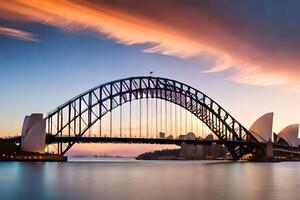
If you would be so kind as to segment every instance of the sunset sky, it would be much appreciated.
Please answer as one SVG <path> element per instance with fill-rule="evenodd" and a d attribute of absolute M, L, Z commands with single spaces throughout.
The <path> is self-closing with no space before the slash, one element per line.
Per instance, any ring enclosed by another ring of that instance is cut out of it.
<path fill-rule="evenodd" d="M 183 1 L 179 0 L 114 0 L 88 1 L 14 0 L 10 1 L 0 0 L 0 136 L 19 135 L 24 116 L 35 112 L 46 113 L 73 97 L 86 90 L 102 83 L 116 79 L 140 75 L 148 75 L 150 71 L 154 71 L 154 76 L 166 77 L 184 82 L 202 91 L 219 103 L 245 126 L 249 127 L 254 120 L 266 112 L 274 112 L 274 131 L 278 132 L 287 125 L 300 122 L 300 1 L 286 0 L 263 1 L 257 0 L 246 1 L 196 0 Z M 135 146 L 97 145 L 97 151 L 119 154 L 123 152 L 133 155 Z M 83 146 L 73 151 L 88 151 L 91 147 Z M 145 145 L 140 149 L 153 148 Z"/>

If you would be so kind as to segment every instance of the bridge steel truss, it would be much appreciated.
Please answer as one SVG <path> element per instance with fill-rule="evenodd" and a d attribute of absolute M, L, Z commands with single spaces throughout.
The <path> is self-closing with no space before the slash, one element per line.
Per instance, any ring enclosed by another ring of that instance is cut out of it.
<path fill-rule="evenodd" d="M 144 98 L 154 98 L 161 99 L 179 105 L 190 112 L 204 123 L 217 137 L 220 141 L 224 141 L 224 144 L 234 159 L 240 159 L 244 154 L 251 153 L 253 154 L 264 151 L 251 145 L 247 145 L 247 142 L 252 143 L 257 141 L 248 130 L 215 101 L 203 93 L 196 89 L 183 83 L 174 80 L 158 77 L 143 76 L 139 77 L 133 77 L 117 80 L 100 85 L 81 94 L 60 106 L 46 116 L 47 126 L 47 132 L 48 140 L 52 138 L 67 137 L 74 137 L 81 138 L 96 122 L 100 120 L 100 127 L 102 117 L 109 112 L 125 103 Z M 57 146 L 57 150 L 59 154 L 63 155 L 77 142 L 73 141 L 66 143 L 60 142 Z M 101 136 L 101 127 L 100 129 L 100 138 Z M 226 141 L 232 141 L 227 144 Z"/>

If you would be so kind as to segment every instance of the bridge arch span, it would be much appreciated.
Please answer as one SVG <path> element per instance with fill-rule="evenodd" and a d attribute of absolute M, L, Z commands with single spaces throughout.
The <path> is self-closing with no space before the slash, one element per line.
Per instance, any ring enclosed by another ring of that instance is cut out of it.
<path fill-rule="evenodd" d="M 156 98 L 165 100 L 178 105 L 189 111 L 203 122 L 216 135 L 219 140 L 243 142 L 252 142 L 256 140 L 249 131 L 222 107 L 212 99 L 198 90 L 188 85 L 178 81 L 165 78 L 146 76 L 140 76 L 121 79 L 102 84 L 87 91 L 77 96 L 58 107 L 46 115 L 47 125 L 47 134 L 53 137 L 60 137 L 64 135 L 82 137 L 86 132 L 90 128 L 106 114 L 121 105 L 138 99 L 149 98 Z M 238 158 L 247 153 L 253 153 L 253 148 L 246 147 L 248 145 L 230 145 L 225 145 L 234 158 Z M 75 143 L 69 143 L 64 146 L 61 143 L 58 148 L 60 154 L 65 154 Z"/>

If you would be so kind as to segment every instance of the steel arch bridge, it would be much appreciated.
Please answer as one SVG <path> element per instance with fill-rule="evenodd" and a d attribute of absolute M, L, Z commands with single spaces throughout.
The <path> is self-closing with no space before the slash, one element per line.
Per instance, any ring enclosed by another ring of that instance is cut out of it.
<path fill-rule="evenodd" d="M 144 137 L 140 138 L 124 137 L 121 136 L 116 138 L 111 135 L 107 137 L 100 136 L 96 138 L 87 139 L 84 135 L 98 120 L 101 127 L 101 119 L 109 112 L 125 103 L 144 98 L 152 98 L 161 99 L 175 104 L 185 109 L 204 123 L 215 135 L 219 139 L 215 142 L 224 144 L 234 159 L 238 159 L 247 153 L 255 154 L 264 152 L 261 147 L 263 144 L 258 142 L 248 130 L 223 108 L 211 98 L 198 90 L 188 85 L 178 81 L 165 78 L 146 76 L 141 76 L 137 77 L 132 77 L 113 81 L 97 86 L 77 96 L 58 107 L 46 116 L 47 130 L 47 144 L 57 143 L 57 150 L 60 155 L 64 155 L 76 142 L 113 142 L 136 143 L 148 143 L 179 144 L 183 142 L 197 144 L 201 144 L 206 142 L 196 141 L 182 141 L 178 139 L 164 140 L 157 138 L 150 138 Z"/>

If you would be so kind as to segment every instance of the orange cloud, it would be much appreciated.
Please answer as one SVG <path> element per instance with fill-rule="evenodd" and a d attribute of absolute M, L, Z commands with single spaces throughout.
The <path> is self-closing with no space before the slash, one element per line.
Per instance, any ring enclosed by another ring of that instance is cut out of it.
<path fill-rule="evenodd" d="M 144 51 L 150 53 L 159 53 L 181 58 L 198 57 L 214 57 L 215 65 L 205 72 L 217 72 L 232 69 L 233 75 L 228 79 L 241 83 L 260 85 L 287 84 L 300 84 L 299 76 L 300 72 L 299 66 L 300 62 L 298 41 L 290 41 L 288 36 L 289 30 L 285 33 L 283 28 L 275 26 L 264 13 L 257 10 L 255 2 L 247 7 L 243 4 L 235 2 L 226 4 L 216 3 L 209 1 L 202 2 L 194 1 L 185 2 L 176 0 L 170 1 L 165 0 L 159 1 L 118 0 L 112 1 L 105 0 L 101 1 L 69 1 L 65 0 L 57 1 L 46 0 L 42 1 L 36 0 L 18 0 L 14 1 L 2 1 L 0 5 L 0 11 L 6 14 L 4 19 L 16 20 L 33 21 L 57 27 L 69 32 L 76 32 L 84 30 L 99 33 L 126 45 L 139 44 L 148 44 Z M 291 24 L 286 29 L 295 25 Z M 259 15 L 262 18 L 254 18 Z"/>
<path fill-rule="evenodd" d="M 35 35 L 36 34 L 34 34 L 27 32 L 15 29 L 2 26 L 0 26 L 0 35 L 4 35 L 15 38 L 20 40 L 31 41 L 37 42 L 39 41 Z"/>

